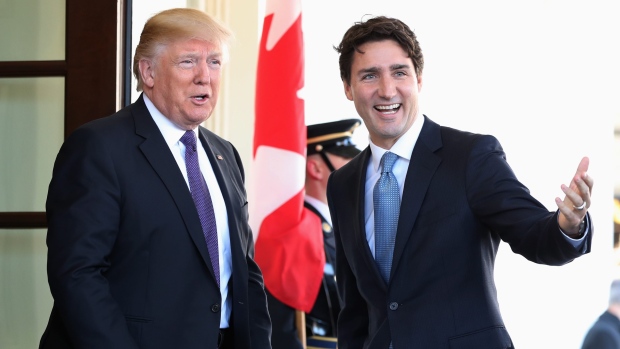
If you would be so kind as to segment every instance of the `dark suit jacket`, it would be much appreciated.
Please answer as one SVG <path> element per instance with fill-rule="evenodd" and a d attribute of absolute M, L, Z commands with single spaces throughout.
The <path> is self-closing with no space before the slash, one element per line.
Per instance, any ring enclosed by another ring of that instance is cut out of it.
<path fill-rule="evenodd" d="M 507 242 L 515 252 L 534 262 L 560 266 L 581 255 L 562 235 L 557 224 L 557 214 L 551 213 L 529 194 L 528 189 L 518 181 L 506 162 L 503 150 L 495 137 L 468 133 L 440 126 L 426 118 L 425 122 L 413 151 L 405 180 L 389 286 L 382 279 L 366 240 L 364 212 L 366 170 L 370 155 L 369 148 L 331 176 L 328 185 L 328 199 L 336 236 L 337 254 L 337 281 L 343 304 L 338 323 L 338 349 L 360 348 L 387 349 L 391 339 L 395 349 L 414 349 L 511 348 L 512 343 L 500 315 L 493 275 L 494 262 L 500 240 Z M 591 226 L 587 250 L 592 236 Z"/>
<path fill-rule="evenodd" d="M 213 272 L 198 215 L 186 182 L 162 135 L 141 98 L 137 102 L 111 116 L 88 123 L 74 132 L 63 145 L 57 157 L 47 199 L 48 237 L 48 277 L 54 304 L 48 326 L 41 340 L 40 348 L 153 348 L 216 349 L 220 322 L 221 296 Z M 253 237 L 249 227 L 243 169 L 237 151 L 230 143 L 201 127 L 199 139 L 206 150 L 225 200 L 229 224 L 232 261 L 232 275 L 230 287 L 232 306 L 231 326 L 235 335 L 235 348 L 269 348 L 270 326 L 261 272 L 253 260 Z"/>
<path fill-rule="evenodd" d="M 585 337 L 581 349 L 616 349 L 620 348 L 620 319 L 614 315 L 607 311 L 606 310 L 599 318 L 590 329 Z"/>

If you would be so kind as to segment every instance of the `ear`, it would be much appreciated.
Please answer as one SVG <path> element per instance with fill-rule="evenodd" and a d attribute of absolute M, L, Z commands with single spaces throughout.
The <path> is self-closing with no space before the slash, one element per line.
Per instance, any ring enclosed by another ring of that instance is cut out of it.
<path fill-rule="evenodd" d="M 417 78 L 418 92 L 420 92 L 422 88 L 423 83 L 423 79 L 421 73 Z"/>
<path fill-rule="evenodd" d="M 351 101 L 353 101 L 353 97 L 351 88 L 350 84 L 343 80 L 343 84 L 345 92 L 346 97 Z"/>
<path fill-rule="evenodd" d="M 146 59 L 141 59 L 139 62 L 140 75 L 142 79 L 144 85 L 152 89 L 154 85 L 154 79 L 155 73 L 154 64 L 152 60 Z"/>
<path fill-rule="evenodd" d="M 310 157 L 307 159 L 306 166 L 306 173 L 307 177 L 312 179 L 315 180 L 320 180 L 322 177 L 322 170 L 320 166 L 319 161 L 314 157 Z"/>

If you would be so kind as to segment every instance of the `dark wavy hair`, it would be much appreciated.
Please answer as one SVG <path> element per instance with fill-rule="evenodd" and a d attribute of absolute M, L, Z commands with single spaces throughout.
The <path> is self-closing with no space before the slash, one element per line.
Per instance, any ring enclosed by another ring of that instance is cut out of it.
<path fill-rule="evenodd" d="M 381 16 L 377 16 L 364 21 L 357 22 L 346 31 L 340 44 L 333 48 L 340 54 L 339 61 L 341 79 L 345 82 L 350 85 L 351 79 L 351 70 L 354 52 L 363 53 L 358 47 L 368 42 L 373 42 L 385 40 L 395 40 L 412 60 L 417 75 L 420 76 L 422 72 L 424 63 L 422 52 L 416 37 L 412 30 L 404 23 L 398 19 Z"/>

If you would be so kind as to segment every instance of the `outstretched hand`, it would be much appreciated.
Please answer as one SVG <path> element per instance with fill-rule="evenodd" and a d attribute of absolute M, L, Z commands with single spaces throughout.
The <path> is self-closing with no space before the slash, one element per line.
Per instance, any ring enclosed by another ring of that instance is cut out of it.
<path fill-rule="evenodd" d="M 587 173 L 589 165 L 589 157 L 584 157 L 581 161 L 573 178 L 569 186 L 563 185 L 560 187 L 565 194 L 563 201 L 557 196 L 555 201 L 560 211 L 558 221 L 560 228 L 568 235 L 574 237 L 579 235 L 579 226 L 586 216 L 587 211 L 591 204 L 591 195 L 593 184 L 593 179 Z"/>

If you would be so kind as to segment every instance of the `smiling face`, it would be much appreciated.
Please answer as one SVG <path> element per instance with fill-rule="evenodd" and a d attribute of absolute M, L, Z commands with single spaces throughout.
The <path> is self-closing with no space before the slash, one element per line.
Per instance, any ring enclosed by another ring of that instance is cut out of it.
<path fill-rule="evenodd" d="M 375 144 L 385 149 L 390 149 L 399 138 L 410 128 L 418 114 L 419 107 L 418 98 L 422 83 L 422 76 L 417 76 L 412 60 L 395 40 L 388 39 L 379 41 L 372 41 L 359 46 L 359 52 L 354 53 L 351 69 L 351 83 L 344 82 L 345 93 L 348 99 L 354 102 L 357 111 L 363 120 L 368 130 L 371 141 Z"/>
<path fill-rule="evenodd" d="M 173 42 L 162 47 L 158 55 L 153 60 L 145 59 L 140 60 L 140 71 L 144 84 L 144 92 L 160 112 L 181 128 L 188 130 L 193 129 L 209 118 L 216 105 L 220 84 L 222 57 L 220 46 L 208 41 L 197 39 L 190 39 Z"/>

